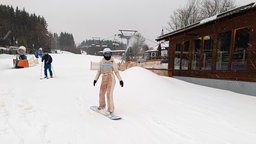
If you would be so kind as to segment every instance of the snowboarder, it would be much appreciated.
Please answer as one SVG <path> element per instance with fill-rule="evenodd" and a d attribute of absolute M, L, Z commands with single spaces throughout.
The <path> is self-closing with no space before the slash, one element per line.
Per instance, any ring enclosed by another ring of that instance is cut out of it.
<path fill-rule="evenodd" d="M 103 55 L 104 57 L 100 62 L 100 68 L 97 73 L 93 82 L 94 87 L 96 83 L 100 76 L 101 74 L 102 76 L 102 80 L 100 88 L 99 97 L 99 105 L 98 109 L 101 110 L 101 109 L 105 109 L 106 104 L 105 99 L 105 95 L 106 93 L 107 101 L 107 110 L 111 115 L 114 111 L 113 92 L 116 80 L 115 81 L 115 77 L 113 73 L 114 72 L 119 81 L 121 87 L 125 86 L 124 85 L 124 83 L 120 75 L 118 70 L 117 65 L 114 61 L 114 60 L 111 56 L 112 54 L 111 49 L 107 48 L 106 47 L 103 51 Z"/>
<path fill-rule="evenodd" d="M 49 70 L 50 76 L 52 79 L 53 75 L 51 67 L 52 59 L 52 58 L 48 53 L 48 51 L 45 51 L 41 61 L 43 62 L 44 60 L 44 72 L 45 78 L 48 78 L 47 74 L 47 70 Z"/>

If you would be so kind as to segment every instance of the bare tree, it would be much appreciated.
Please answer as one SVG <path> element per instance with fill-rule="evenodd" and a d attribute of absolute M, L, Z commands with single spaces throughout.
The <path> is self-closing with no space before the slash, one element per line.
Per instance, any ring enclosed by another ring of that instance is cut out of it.
<path fill-rule="evenodd" d="M 215 15 L 218 11 L 219 0 L 204 0 L 206 1 L 202 1 L 201 5 L 200 3 L 201 14 L 200 16 L 202 19 L 208 17 Z"/>
<path fill-rule="evenodd" d="M 166 27 L 167 31 L 172 31 L 178 29 L 182 27 L 181 25 L 182 19 L 182 15 L 180 11 L 182 11 L 182 9 L 179 9 L 173 12 L 173 13 L 170 17 L 170 21 L 168 22 L 168 26 Z"/>
<path fill-rule="evenodd" d="M 202 19 L 213 16 L 220 13 L 227 11 L 233 8 L 235 8 L 235 4 L 234 0 L 201 0 L 199 4 L 200 12 L 200 16 L 201 18 L 199 19 Z"/>
<path fill-rule="evenodd" d="M 173 13 L 170 17 L 170 21 L 168 22 L 167 27 L 166 26 L 167 31 L 172 31 L 183 28 L 187 26 L 202 20 L 202 19 L 207 18 L 226 11 L 231 9 L 235 7 L 235 3 L 234 0 L 189 0 L 188 4 L 185 7 L 177 9 Z"/>
<path fill-rule="evenodd" d="M 180 8 L 174 11 L 174 12 L 170 17 L 170 22 L 168 22 L 168 27 L 166 29 L 169 31 L 171 31 L 179 29 L 185 27 L 198 21 L 199 10 L 197 4 L 197 0 L 190 0 L 188 4 L 183 8 Z"/>

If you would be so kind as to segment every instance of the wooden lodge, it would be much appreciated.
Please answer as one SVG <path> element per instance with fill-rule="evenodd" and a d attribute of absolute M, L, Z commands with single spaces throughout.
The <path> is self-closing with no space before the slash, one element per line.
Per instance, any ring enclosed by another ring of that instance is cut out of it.
<path fill-rule="evenodd" d="M 181 29 L 160 36 L 155 40 L 160 41 L 169 41 L 168 56 L 168 68 L 173 70 L 170 76 L 176 76 L 200 78 L 205 78 L 229 80 L 234 80 L 252 82 L 256 82 L 256 3 L 251 3 L 217 15 Z"/>

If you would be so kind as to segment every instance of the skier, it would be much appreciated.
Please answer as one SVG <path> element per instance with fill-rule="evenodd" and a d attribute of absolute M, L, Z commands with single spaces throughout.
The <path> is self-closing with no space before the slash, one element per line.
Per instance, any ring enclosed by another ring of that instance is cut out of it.
<path fill-rule="evenodd" d="M 39 57 L 42 58 L 43 52 L 42 48 L 39 48 L 38 53 Z"/>
<path fill-rule="evenodd" d="M 111 56 L 112 54 L 111 49 L 107 48 L 106 47 L 103 51 L 103 55 L 104 57 L 100 62 L 100 68 L 97 73 L 93 82 L 94 87 L 95 85 L 101 74 L 102 74 L 102 80 L 100 88 L 99 97 L 99 105 L 98 110 L 105 109 L 106 104 L 105 99 L 105 93 L 107 97 L 107 110 L 111 115 L 114 111 L 113 92 L 116 80 L 115 81 L 115 77 L 113 73 L 114 72 L 119 81 L 121 87 L 125 86 L 124 85 L 124 83 L 120 75 L 118 70 L 117 65 L 114 61 L 114 60 Z"/>
<path fill-rule="evenodd" d="M 45 78 L 48 78 L 47 74 L 47 70 L 49 70 L 50 76 L 52 79 L 53 75 L 51 68 L 52 58 L 48 53 L 48 51 L 45 51 L 41 61 L 43 62 L 44 60 L 44 72 Z"/>
<path fill-rule="evenodd" d="M 42 48 L 39 48 L 35 53 L 35 57 L 37 58 L 41 57 L 39 58 L 42 58 Z"/>

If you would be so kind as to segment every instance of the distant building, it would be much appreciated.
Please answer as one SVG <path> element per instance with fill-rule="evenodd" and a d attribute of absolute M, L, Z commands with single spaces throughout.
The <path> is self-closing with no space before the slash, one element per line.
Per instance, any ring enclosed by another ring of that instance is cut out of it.
<path fill-rule="evenodd" d="M 143 57 L 143 58 L 145 61 L 150 60 L 157 60 L 155 59 L 159 60 L 163 60 L 162 59 L 167 57 L 167 49 L 162 49 L 161 51 L 161 55 L 159 55 L 159 51 L 157 50 L 148 50 L 144 52 Z"/>
<path fill-rule="evenodd" d="M 181 29 L 160 36 L 155 40 L 160 41 L 169 41 L 168 54 L 168 68 L 173 70 L 172 75 L 177 76 L 203 78 L 220 79 L 231 80 L 252 81 L 256 82 L 256 3 L 251 3 L 217 15 Z"/>
<path fill-rule="evenodd" d="M 111 50 L 113 56 L 122 56 L 125 52 L 127 50 Z M 103 51 L 99 51 L 98 54 L 99 55 L 103 56 L 101 55 L 103 55 Z"/>
<path fill-rule="evenodd" d="M 168 44 L 164 43 L 161 43 L 155 47 L 144 52 L 143 57 L 143 61 L 153 60 L 157 60 L 161 61 L 163 59 L 167 59 L 168 53 L 167 54 L 168 50 L 167 52 L 168 45 L 167 47 Z"/>

